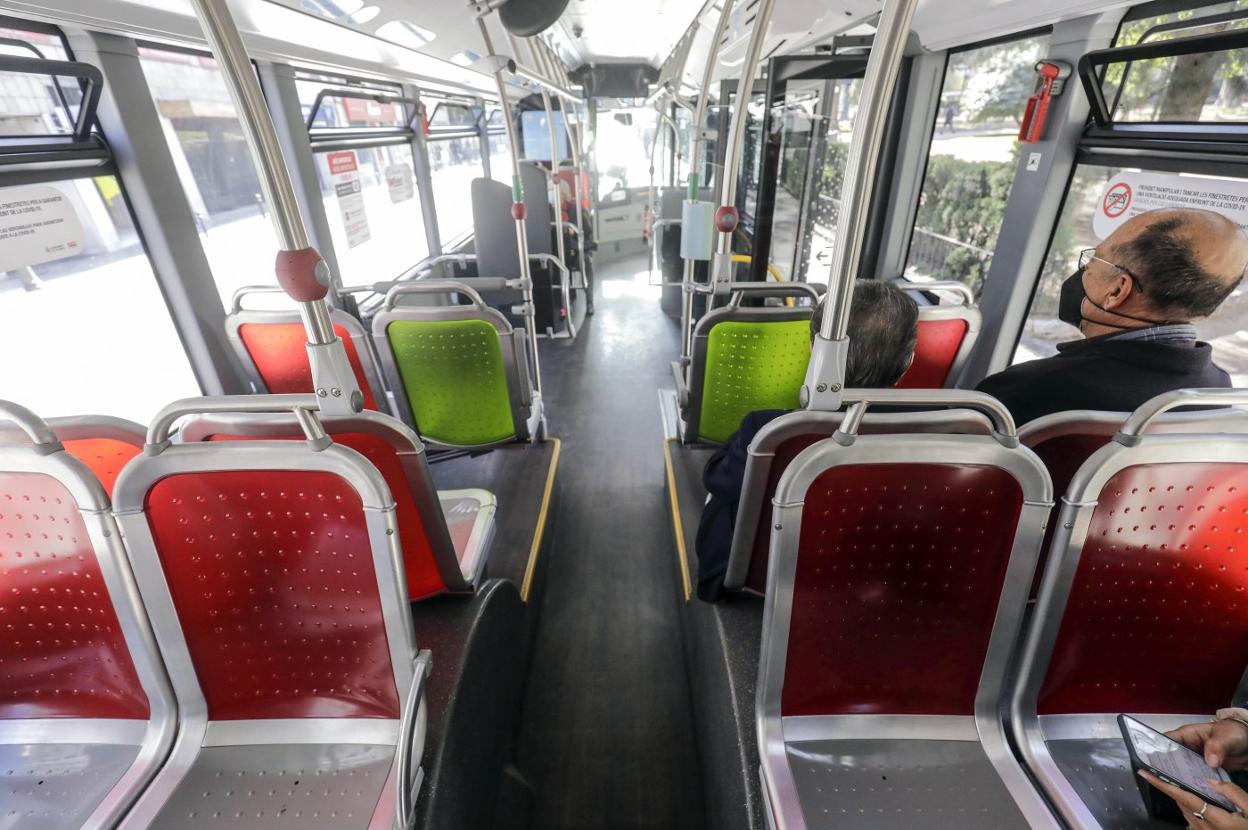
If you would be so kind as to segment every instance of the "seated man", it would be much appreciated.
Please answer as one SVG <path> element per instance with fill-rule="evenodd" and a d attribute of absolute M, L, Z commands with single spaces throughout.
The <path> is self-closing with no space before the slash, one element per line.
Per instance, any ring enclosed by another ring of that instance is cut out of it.
<path fill-rule="evenodd" d="M 917 336 L 918 307 L 914 300 L 893 284 L 859 279 L 855 287 L 848 329 L 850 342 L 846 370 L 846 387 L 851 388 L 888 388 L 898 381 L 913 362 Z M 703 482 L 710 496 L 702 515 L 696 538 L 698 564 L 697 595 L 701 600 L 713 602 L 721 598 L 738 506 L 742 490 L 749 445 L 762 427 L 786 412 L 780 409 L 751 412 L 744 417 L 739 429 L 710 459 L 703 474 Z M 821 325 L 825 303 L 819 303 L 811 321 L 812 342 Z"/>
<path fill-rule="evenodd" d="M 1079 328 L 1085 339 L 1059 344 L 1056 356 L 1019 364 L 985 379 L 977 388 L 1002 400 L 1019 425 L 1053 412 L 1079 409 L 1131 411 L 1158 394 L 1184 388 L 1230 387 L 1228 374 L 1213 363 L 1212 346 L 1199 340 L 1190 321 L 1211 315 L 1241 281 L 1248 261 L 1248 239 L 1233 222 L 1214 212 L 1191 209 L 1150 211 L 1131 218 L 1094 249 L 1081 252 L 1080 268 L 1062 284 L 1058 315 L 1061 320 Z"/>

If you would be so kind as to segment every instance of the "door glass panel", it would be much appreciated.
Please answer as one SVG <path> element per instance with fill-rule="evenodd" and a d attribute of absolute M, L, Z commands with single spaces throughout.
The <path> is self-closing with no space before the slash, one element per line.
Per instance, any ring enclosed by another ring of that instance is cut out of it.
<path fill-rule="evenodd" d="M 1124 174 L 1140 174 L 1145 177 L 1159 176 L 1169 180 L 1172 186 L 1182 188 L 1185 177 L 1194 183 L 1192 189 L 1205 190 L 1220 180 L 1234 182 L 1233 191 L 1245 194 L 1248 180 L 1225 177 L 1186 177 L 1180 174 L 1142 172 L 1137 168 L 1084 164 L 1078 167 L 1068 190 L 1060 221 L 1055 232 L 1012 363 L 1019 363 L 1055 354 L 1057 343 L 1079 339 L 1079 330 L 1056 319 L 1061 282 L 1077 269 L 1079 250 L 1098 246 L 1105 230 L 1104 220 L 1097 216 L 1108 208 L 1111 214 L 1119 210 L 1112 196 L 1123 191 L 1117 178 Z M 1201 338 L 1213 345 L 1217 364 L 1230 373 L 1235 387 L 1248 385 L 1248 294 L 1241 283 L 1210 318 L 1194 322 Z M 1130 198 L 1139 201 L 1143 189 L 1137 183 Z"/>
<path fill-rule="evenodd" d="M 201 393 L 136 230 L 117 178 L 105 176 L 0 188 L 0 321 L 0 385 L 4 395 L 47 417 L 91 413 L 126 417 L 145 424 L 168 401 Z"/>

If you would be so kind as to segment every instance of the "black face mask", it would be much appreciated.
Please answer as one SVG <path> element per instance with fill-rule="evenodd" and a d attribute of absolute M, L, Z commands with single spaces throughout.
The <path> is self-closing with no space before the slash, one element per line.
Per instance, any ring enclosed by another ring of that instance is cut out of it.
<path fill-rule="evenodd" d="M 1059 297 L 1058 319 L 1074 327 L 1079 327 L 1081 322 L 1088 319 L 1082 315 L 1082 304 L 1085 299 L 1103 313 L 1152 326 L 1163 324 L 1168 321 L 1153 320 L 1106 309 L 1087 297 L 1083 283 L 1084 269 L 1080 269 L 1067 278 L 1062 284 Z M 1116 329 L 1127 330 L 1135 327 L 1119 325 L 1098 320 L 1088 320 L 1096 324 Z"/>

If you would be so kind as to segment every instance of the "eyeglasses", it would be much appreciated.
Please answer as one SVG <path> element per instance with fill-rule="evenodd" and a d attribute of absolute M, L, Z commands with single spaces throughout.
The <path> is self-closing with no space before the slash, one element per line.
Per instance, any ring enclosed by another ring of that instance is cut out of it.
<path fill-rule="evenodd" d="M 1104 264 L 1112 268 L 1116 271 L 1125 274 L 1131 279 L 1137 291 L 1144 292 L 1144 288 L 1138 277 L 1128 269 L 1122 266 L 1104 259 L 1095 255 L 1096 248 L 1089 248 L 1080 251 L 1079 255 L 1078 266 L 1080 270 L 1085 270 L 1094 261 Z"/>

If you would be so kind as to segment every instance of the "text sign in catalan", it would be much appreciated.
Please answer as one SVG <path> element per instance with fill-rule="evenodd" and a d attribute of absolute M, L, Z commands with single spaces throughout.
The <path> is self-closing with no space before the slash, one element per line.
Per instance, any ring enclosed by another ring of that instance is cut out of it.
<path fill-rule="evenodd" d="M 1144 212 L 1157 209 L 1196 208 L 1217 212 L 1237 223 L 1242 228 L 1248 228 L 1248 182 L 1241 180 L 1140 171 L 1129 171 L 1117 175 L 1107 183 L 1093 212 L 1093 231 L 1098 239 L 1104 239 L 1129 219 Z"/>
<path fill-rule="evenodd" d="M 332 181 L 344 227 L 348 248 L 353 248 L 368 241 L 371 237 L 362 191 L 362 185 L 355 151 L 348 150 L 328 153 L 327 158 Z"/>
<path fill-rule="evenodd" d="M 84 248 L 84 232 L 73 203 L 60 189 L 46 185 L 4 187 L 0 192 L 0 273 L 49 262 L 81 254 Z"/>

